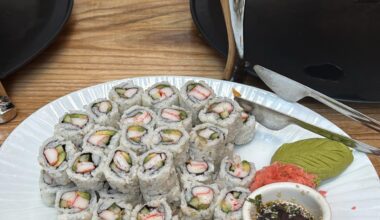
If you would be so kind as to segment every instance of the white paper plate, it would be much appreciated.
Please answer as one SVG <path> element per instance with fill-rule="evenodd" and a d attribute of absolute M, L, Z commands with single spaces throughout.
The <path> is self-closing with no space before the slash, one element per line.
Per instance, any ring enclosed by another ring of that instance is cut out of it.
<path fill-rule="evenodd" d="M 85 105 L 97 98 L 106 97 L 110 88 L 121 81 L 114 81 L 83 89 L 63 97 L 43 107 L 29 117 L 16 128 L 4 143 L 0 150 L 0 219 L 26 219 L 55 219 L 56 213 L 54 209 L 45 207 L 40 198 L 38 183 L 40 168 L 37 161 L 38 150 L 43 141 L 53 135 L 53 126 L 58 122 L 58 118 L 67 111 L 81 109 Z M 354 152 L 354 161 L 346 171 L 339 176 L 322 184 L 320 190 L 327 190 L 327 199 L 332 209 L 334 219 L 348 220 L 352 219 L 365 220 L 380 220 L 380 181 L 373 166 L 365 154 Z M 180 88 L 187 80 L 193 79 L 198 80 L 202 79 L 215 89 L 216 95 L 232 97 L 230 88 L 235 88 L 241 92 L 242 96 L 312 123 L 339 133 L 344 134 L 340 129 L 326 119 L 314 112 L 298 104 L 293 104 L 282 100 L 273 94 L 253 87 L 219 80 L 191 77 L 143 77 L 130 79 L 136 84 L 145 88 L 157 82 L 165 80 Z M 316 135 L 295 126 L 290 126 L 280 131 L 272 131 L 258 125 L 256 136 L 250 144 L 236 148 L 238 153 L 245 159 L 255 162 L 258 169 L 268 164 L 272 155 L 281 144 L 307 138 L 316 137 Z"/>

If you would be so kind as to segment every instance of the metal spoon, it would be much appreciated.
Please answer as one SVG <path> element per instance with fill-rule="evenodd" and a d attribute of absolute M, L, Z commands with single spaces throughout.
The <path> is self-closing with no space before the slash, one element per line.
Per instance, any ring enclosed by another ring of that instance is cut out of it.
<path fill-rule="evenodd" d="M 368 127 L 380 132 L 380 122 L 352 108 L 325 95 L 306 86 L 288 78 L 275 72 L 261 66 L 255 64 L 254 69 L 258 76 L 280 97 L 290 102 L 296 102 L 303 98 L 307 96 L 311 97 L 317 100 L 333 109 L 342 114 L 354 120 L 359 122 Z"/>

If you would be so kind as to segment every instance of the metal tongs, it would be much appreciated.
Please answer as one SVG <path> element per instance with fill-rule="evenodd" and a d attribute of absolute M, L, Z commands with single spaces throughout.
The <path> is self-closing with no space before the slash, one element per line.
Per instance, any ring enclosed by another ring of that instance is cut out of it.
<path fill-rule="evenodd" d="M 0 124 L 6 123 L 7 122 L 11 120 L 16 116 L 17 112 L 15 107 L 12 103 L 0 81 Z"/>

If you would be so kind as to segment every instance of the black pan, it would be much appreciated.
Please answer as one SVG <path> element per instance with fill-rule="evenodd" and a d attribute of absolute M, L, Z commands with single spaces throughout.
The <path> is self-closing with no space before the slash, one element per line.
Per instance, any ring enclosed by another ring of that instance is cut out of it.
<path fill-rule="evenodd" d="M 58 34 L 70 16 L 73 4 L 73 0 L 0 0 L 0 80 L 27 63 L 49 45 Z"/>
<path fill-rule="evenodd" d="M 277 0 L 247 0 L 246 4 L 245 21 L 245 59 L 254 64 L 259 64 L 278 72 L 328 95 L 341 100 L 361 102 L 380 102 L 380 5 L 377 0 L 373 1 L 363 0 L 350 1 L 344 0 L 337 0 L 333 2 L 329 0 L 289 0 L 285 1 Z M 193 19 L 200 32 L 209 44 L 226 57 L 227 51 L 227 36 L 219 0 L 190 0 Z M 250 73 L 254 74 L 252 69 L 248 68 Z"/>

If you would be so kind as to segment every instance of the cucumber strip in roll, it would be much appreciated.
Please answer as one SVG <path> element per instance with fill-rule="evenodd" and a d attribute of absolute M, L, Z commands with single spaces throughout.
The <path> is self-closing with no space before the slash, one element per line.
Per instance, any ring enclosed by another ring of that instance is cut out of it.
<path fill-rule="evenodd" d="M 184 108 L 192 112 L 192 121 L 193 125 L 199 124 L 198 114 L 201 109 L 208 103 L 210 99 L 214 98 L 215 96 L 213 89 L 203 81 L 196 82 L 192 80 L 185 82 L 185 84 L 181 87 L 180 94 L 181 96 L 180 101 L 180 105 Z"/>
<path fill-rule="evenodd" d="M 177 88 L 173 86 L 168 82 L 167 81 L 163 81 L 155 84 L 148 88 L 143 95 L 142 101 L 142 105 L 148 107 L 152 108 L 156 112 L 161 108 L 174 105 L 179 105 L 179 92 Z"/>
<path fill-rule="evenodd" d="M 239 156 L 235 155 L 233 159 L 226 157 L 222 160 L 219 174 L 217 183 L 222 187 L 243 187 L 247 188 L 253 180 L 256 172 L 254 164 L 249 162 L 245 160 L 241 160 Z"/>
<path fill-rule="evenodd" d="M 172 215 L 172 211 L 170 207 L 166 201 L 164 200 L 154 200 L 150 201 L 145 204 L 140 204 L 135 207 L 132 212 L 132 220 L 171 220 L 173 219 Z"/>
<path fill-rule="evenodd" d="M 146 107 L 140 106 L 132 106 L 132 107 L 126 110 L 123 114 L 120 121 L 120 127 L 121 127 L 132 124 L 138 125 L 142 125 L 147 126 L 152 128 L 156 125 L 157 117 L 156 113 L 150 109 Z"/>
<path fill-rule="evenodd" d="M 85 150 L 98 149 L 105 153 L 107 153 L 118 146 L 120 141 L 120 135 L 121 137 L 119 130 L 116 129 L 112 127 L 107 127 L 95 126 L 95 128 L 91 130 L 88 134 L 85 135 L 82 148 Z"/>
<path fill-rule="evenodd" d="M 134 152 L 124 147 L 119 147 L 110 152 L 107 158 L 106 163 L 104 170 L 104 174 L 106 179 L 111 187 L 119 191 L 128 195 L 125 199 L 128 203 L 134 203 L 141 200 L 141 196 L 139 183 L 137 174 L 138 164 L 138 158 Z"/>
<path fill-rule="evenodd" d="M 83 190 L 79 190 L 76 188 L 72 188 L 64 190 L 57 192 L 57 196 L 55 202 L 55 207 L 58 212 L 58 220 L 79 220 L 77 219 L 84 220 L 90 220 L 92 217 L 92 208 L 96 205 L 97 199 L 96 194 L 92 191 Z"/>
<path fill-rule="evenodd" d="M 179 183 L 173 162 L 173 155 L 169 151 L 163 150 L 155 149 L 151 150 L 140 156 L 138 174 L 139 181 L 142 194 L 145 201 L 149 201 L 155 199 L 160 199 L 164 198 L 170 203 L 179 201 L 180 189 Z"/>
<path fill-rule="evenodd" d="M 130 81 L 115 85 L 109 92 L 109 98 L 113 101 L 118 104 L 120 114 L 123 114 L 124 111 L 131 107 L 135 105 L 141 105 L 141 102 L 143 93 L 143 89 L 140 87 L 135 85 Z"/>
<path fill-rule="evenodd" d="M 93 119 L 93 118 L 88 115 L 88 113 L 81 111 L 70 111 L 62 116 L 59 120 L 59 123 L 55 125 L 55 129 L 54 132 L 56 136 L 62 136 L 64 139 L 69 140 L 75 145 L 77 146 L 81 146 L 84 134 L 85 134 L 90 131 L 94 124 Z"/>
<path fill-rule="evenodd" d="M 89 150 L 81 152 L 74 155 L 74 156 L 69 162 L 69 166 L 67 170 L 67 173 L 70 179 L 77 185 L 79 189 L 92 190 L 98 190 L 102 188 L 104 179 L 103 169 L 105 161 L 104 156 L 102 152 L 98 150 Z"/>
<path fill-rule="evenodd" d="M 215 173 L 214 166 L 211 160 L 205 159 L 189 159 L 181 165 L 179 175 L 180 173 L 180 179 L 183 186 L 186 182 L 190 181 L 194 181 L 205 184 L 209 184 L 213 182 Z"/>
<path fill-rule="evenodd" d="M 174 164 L 179 165 L 185 161 L 188 157 L 187 153 L 189 148 L 189 140 L 190 138 L 188 133 L 181 127 L 177 127 L 173 125 L 168 125 L 159 127 L 153 132 L 152 139 L 152 147 L 155 149 L 161 149 L 170 151 L 174 157 Z"/>
<path fill-rule="evenodd" d="M 55 200 L 56 196 L 56 193 L 61 190 L 74 187 L 75 185 L 71 182 L 65 185 L 60 185 L 56 182 L 55 182 L 54 178 L 49 175 L 46 171 L 42 170 L 41 170 L 39 182 L 39 185 L 41 198 L 44 204 L 49 207 L 54 207 Z"/>
<path fill-rule="evenodd" d="M 227 189 L 223 189 L 218 197 L 217 202 L 217 204 L 215 208 L 214 216 L 214 220 L 223 220 L 227 219 L 234 220 L 242 220 L 243 218 L 243 212 L 242 214 L 243 205 L 245 201 L 250 194 L 250 192 L 247 188 L 237 187 L 233 187 L 235 188 Z"/>
<path fill-rule="evenodd" d="M 192 130 L 190 134 L 190 145 L 189 152 L 190 156 L 196 159 L 200 159 L 206 156 L 211 158 L 215 166 L 219 167 L 220 162 L 225 156 L 225 139 L 228 133 L 227 129 L 208 123 L 204 123 L 196 126 Z"/>
<path fill-rule="evenodd" d="M 176 106 L 172 106 L 170 107 L 166 107 L 159 109 L 158 114 L 157 127 L 169 125 L 173 126 L 182 127 L 187 131 L 190 132 L 192 128 L 192 119 L 191 112 L 186 110 L 186 109 Z"/>
<path fill-rule="evenodd" d="M 120 114 L 119 112 L 118 105 L 114 102 L 107 99 L 101 98 L 103 99 L 98 99 L 92 102 L 85 107 L 89 115 L 93 118 L 95 123 L 104 126 L 118 127 L 118 122 L 120 118 Z"/>
<path fill-rule="evenodd" d="M 217 196 L 219 192 L 218 188 L 216 184 L 207 185 L 199 183 L 194 182 L 190 182 L 186 184 L 181 195 L 181 210 L 184 215 L 184 219 L 205 220 L 213 219 L 214 209 L 216 205 Z"/>
<path fill-rule="evenodd" d="M 51 176 L 58 185 L 64 185 L 69 184 L 70 180 L 67 175 L 66 170 L 68 167 L 69 159 L 77 152 L 77 148 L 73 144 L 71 141 L 66 141 L 61 137 L 54 136 L 48 139 L 44 142 L 40 148 L 39 153 L 38 161 L 43 170 Z"/>
<path fill-rule="evenodd" d="M 131 213 L 132 209 L 132 205 L 129 204 L 122 200 L 110 199 L 100 199 L 98 203 L 93 212 L 92 220 L 130 220 Z"/>
<path fill-rule="evenodd" d="M 241 119 L 241 115 L 242 109 L 238 104 L 238 103 L 231 99 L 227 98 L 218 97 L 211 100 L 199 113 L 199 118 L 201 122 L 206 123 L 210 123 L 215 124 L 221 127 L 228 129 L 228 135 L 226 141 L 228 143 L 232 143 L 242 127 L 243 123 Z"/>
<path fill-rule="evenodd" d="M 140 155 L 145 152 L 150 148 L 151 137 L 152 133 L 152 128 L 149 127 L 144 125 L 138 125 L 132 124 L 126 126 L 122 128 L 121 135 L 122 133 L 121 140 L 121 145 L 126 147 L 130 149 L 136 153 L 138 155 Z"/>
<path fill-rule="evenodd" d="M 251 114 L 246 112 L 242 112 L 241 115 L 241 119 L 243 123 L 243 125 L 241 129 L 237 135 L 236 136 L 234 142 L 237 145 L 241 145 L 249 143 L 253 138 L 255 134 L 255 129 L 256 123 L 255 116 Z"/>

